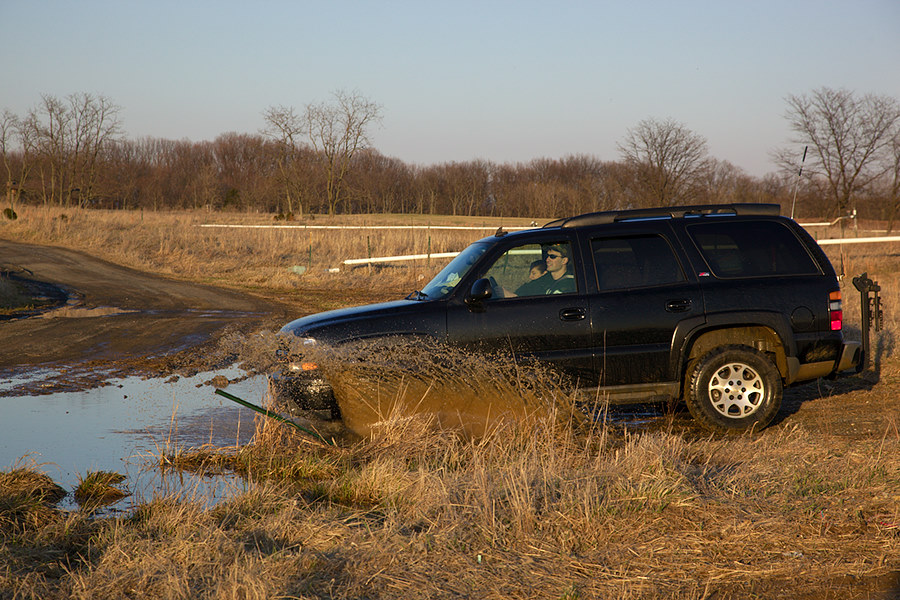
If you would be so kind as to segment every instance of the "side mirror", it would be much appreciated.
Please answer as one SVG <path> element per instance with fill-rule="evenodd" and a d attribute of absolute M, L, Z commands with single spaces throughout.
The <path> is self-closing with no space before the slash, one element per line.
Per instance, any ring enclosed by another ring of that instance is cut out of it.
<path fill-rule="evenodd" d="M 475 281 L 465 299 L 466 304 L 471 306 L 480 304 L 484 300 L 486 300 L 492 297 L 492 286 L 490 280 L 483 278 Z"/>

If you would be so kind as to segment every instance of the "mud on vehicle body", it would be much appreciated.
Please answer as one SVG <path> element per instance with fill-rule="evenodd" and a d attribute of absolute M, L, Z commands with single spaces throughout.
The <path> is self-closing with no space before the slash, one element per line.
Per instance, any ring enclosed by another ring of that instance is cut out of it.
<path fill-rule="evenodd" d="M 834 269 L 816 242 L 794 221 L 780 215 L 780 207 L 769 203 L 691 206 L 591 213 L 551 222 L 541 228 L 496 235 L 475 242 L 451 261 L 430 283 L 404 300 L 327 312 L 298 319 L 284 326 L 281 333 L 311 344 L 338 346 L 346 341 L 390 336 L 420 338 L 480 352 L 512 351 L 517 360 L 537 360 L 550 366 L 579 388 L 621 403 L 683 399 L 696 421 L 714 430 L 762 429 L 779 413 L 783 386 L 847 372 L 861 365 L 861 344 L 843 340 L 841 294 Z M 273 378 L 276 389 L 302 409 L 327 409 L 335 419 L 340 414 L 327 380 L 313 364 L 285 355 L 285 368 Z M 547 273 L 531 281 L 528 274 L 535 264 L 546 265 Z"/>

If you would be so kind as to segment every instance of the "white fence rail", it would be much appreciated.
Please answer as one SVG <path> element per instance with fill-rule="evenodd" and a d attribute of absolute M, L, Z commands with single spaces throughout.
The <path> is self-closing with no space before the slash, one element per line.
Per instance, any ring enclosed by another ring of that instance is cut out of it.
<path fill-rule="evenodd" d="M 345 265 L 356 265 L 378 263 L 393 262 L 415 260 L 422 260 L 434 258 L 442 259 L 445 258 L 452 258 L 458 255 L 460 252 L 449 252 L 445 253 L 440 253 L 393 256 L 353 259 L 347 259 L 341 262 Z"/>
<path fill-rule="evenodd" d="M 819 245 L 857 244 L 861 243 L 900 242 L 900 236 L 879 236 L 875 237 L 848 238 L 816 240 Z"/>
<path fill-rule="evenodd" d="M 419 225 L 373 225 L 369 226 L 361 225 L 357 226 L 345 225 L 285 225 L 263 224 L 254 225 L 242 224 L 200 224 L 199 227 L 208 228 L 283 229 L 310 230 L 461 230 L 484 231 L 497 231 L 497 226 L 441 226 Z M 510 231 L 532 229 L 536 227 L 509 227 L 503 226 L 503 231 Z"/>

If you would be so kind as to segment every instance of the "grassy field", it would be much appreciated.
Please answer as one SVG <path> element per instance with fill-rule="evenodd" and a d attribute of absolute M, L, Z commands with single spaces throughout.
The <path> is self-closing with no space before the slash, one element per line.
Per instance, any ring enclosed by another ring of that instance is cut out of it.
<path fill-rule="evenodd" d="M 880 359 L 878 372 L 844 381 L 814 383 L 793 396 L 791 414 L 759 434 L 718 438 L 699 432 L 676 413 L 661 426 L 641 430 L 587 423 L 566 410 L 569 399 L 552 388 L 494 386 L 494 398 L 552 398 L 527 418 L 501 423 L 476 439 L 438 428 L 426 418 L 386 414 L 374 436 L 339 446 L 319 444 L 273 421 L 257 421 L 254 442 L 242 447 L 185 449 L 158 457 L 160 468 L 238 472 L 245 486 L 231 501 L 206 509 L 202 498 L 184 502 L 160 495 L 126 514 L 96 518 L 90 509 L 65 513 L 54 506 L 60 491 L 35 465 L 21 464 L 0 473 L 0 598 L 545 598 L 684 599 L 769 598 L 802 599 L 893 598 L 900 594 L 900 368 L 894 344 L 900 329 L 900 264 L 896 247 L 846 247 L 842 262 L 848 275 L 866 271 L 883 285 L 887 319 L 885 330 L 875 337 Z M 281 299 L 306 312 L 358 299 L 350 289 L 386 296 L 417 287 L 438 265 L 327 272 L 345 258 L 426 252 L 438 252 L 458 250 L 481 235 L 474 232 L 406 232 L 239 230 L 227 233 L 195 227 L 202 222 L 272 222 L 264 215 L 154 214 L 47 210 L 22 207 L 18 221 L 0 226 L 0 237 L 79 248 L 121 264 L 191 280 L 211 282 Z M 858 326 L 858 299 L 847 276 L 843 281 L 848 330 Z M 837 267 L 840 249 L 827 250 Z M 299 264 L 309 268 L 302 276 L 290 269 Z M 441 393 L 456 393 L 446 382 Z"/>

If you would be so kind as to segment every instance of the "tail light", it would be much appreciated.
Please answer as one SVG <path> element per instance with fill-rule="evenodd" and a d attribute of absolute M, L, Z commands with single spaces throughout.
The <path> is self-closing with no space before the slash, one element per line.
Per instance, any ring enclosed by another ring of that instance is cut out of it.
<path fill-rule="evenodd" d="M 840 331 L 842 328 L 843 315 L 842 310 L 841 291 L 834 291 L 829 293 L 829 301 L 828 305 L 829 309 L 829 313 L 830 327 L 832 331 Z"/>

